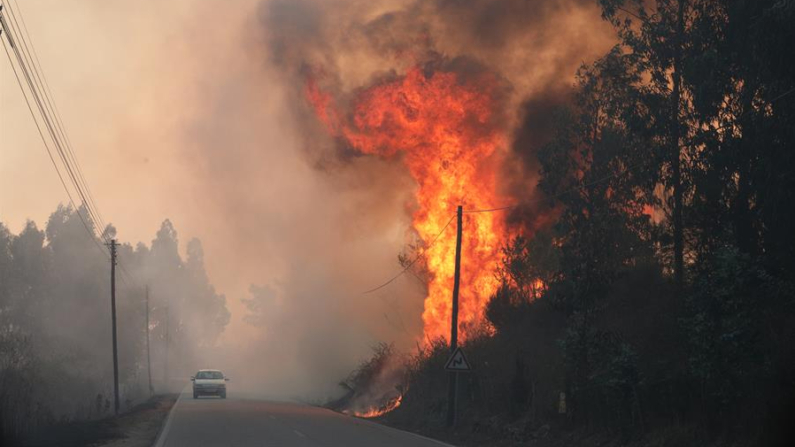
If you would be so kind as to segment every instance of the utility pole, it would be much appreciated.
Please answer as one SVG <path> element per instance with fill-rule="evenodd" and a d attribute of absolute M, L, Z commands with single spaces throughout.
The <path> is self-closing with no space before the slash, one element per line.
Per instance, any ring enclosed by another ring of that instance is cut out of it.
<path fill-rule="evenodd" d="M 153 393 L 151 370 L 150 344 L 150 340 L 149 307 L 149 287 L 147 284 L 146 289 L 146 319 L 146 345 L 147 355 L 148 377 L 149 392 L 151 397 Z"/>
<path fill-rule="evenodd" d="M 112 324 L 113 360 L 114 392 L 114 411 L 118 416 L 119 408 L 119 396 L 118 373 L 117 331 L 116 308 L 115 268 L 117 263 L 117 244 L 115 239 L 111 239 L 110 244 L 106 244 L 110 247 L 111 255 L 111 302 Z"/>
<path fill-rule="evenodd" d="M 458 301 L 460 282 L 460 271 L 462 240 L 462 206 L 459 205 L 457 209 L 457 232 L 455 258 L 454 283 L 452 301 L 451 342 L 450 344 L 451 354 L 455 352 L 457 348 L 458 330 Z M 448 404 L 447 423 L 448 427 L 454 427 L 456 420 L 456 408 L 457 392 L 458 372 L 454 371 L 449 373 L 449 383 Z"/>
<path fill-rule="evenodd" d="M 168 387 L 169 371 L 169 335 L 169 308 L 167 304 L 165 307 L 166 316 L 165 331 L 165 357 L 164 380 L 165 384 L 164 386 L 167 393 L 169 389 Z"/>

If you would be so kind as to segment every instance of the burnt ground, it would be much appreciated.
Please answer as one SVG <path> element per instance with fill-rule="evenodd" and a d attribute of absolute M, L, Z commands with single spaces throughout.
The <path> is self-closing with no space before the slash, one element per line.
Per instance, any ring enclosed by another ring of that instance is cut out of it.
<path fill-rule="evenodd" d="M 155 396 L 120 416 L 91 421 L 75 421 L 56 425 L 40 431 L 28 439 L 24 440 L 21 445 L 36 447 L 79 447 L 83 446 L 106 447 L 147 447 L 153 444 L 170 410 L 177 398 L 177 394 Z"/>

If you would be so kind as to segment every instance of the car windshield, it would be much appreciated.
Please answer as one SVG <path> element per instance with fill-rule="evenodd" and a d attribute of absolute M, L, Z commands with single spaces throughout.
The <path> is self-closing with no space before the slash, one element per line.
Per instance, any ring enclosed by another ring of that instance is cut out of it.
<path fill-rule="evenodd" d="M 223 378 L 223 374 L 219 371 L 201 371 L 197 373 L 196 378 L 199 379 L 221 379 Z"/>

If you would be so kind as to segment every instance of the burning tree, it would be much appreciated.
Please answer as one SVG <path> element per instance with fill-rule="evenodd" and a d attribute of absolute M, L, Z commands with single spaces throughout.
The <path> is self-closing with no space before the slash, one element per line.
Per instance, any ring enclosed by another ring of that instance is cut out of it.
<path fill-rule="evenodd" d="M 455 233 L 447 230 L 459 204 L 468 210 L 488 209 L 506 200 L 498 194 L 498 171 L 505 154 L 506 132 L 499 81 L 495 75 L 486 71 L 464 74 L 449 70 L 413 67 L 403 75 L 379 81 L 355 94 L 350 100 L 351 110 L 344 112 L 337 109 L 335 98 L 320 89 L 316 77 L 309 77 L 306 89 L 307 97 L 332 135 L 343 138 L 350 146 L 364 154 L 401 159 L 417 182 L 416 207 L 413 213 L 413 226 L 426 246 L 420 250 L 429 272 L 428 290 L 423 317 L 426 338 L 433 339 L 449 334 L 450 310 L 450 292 L 453 282 L 453 258 L 455 250 Z M 499 285 L 493 273 L 498 266 L 501 248 L 508 235 L 503 216 L 487 213 L 466 215 L 462 267 L 462 283 L 467 284 L 460 297 L 460 331 L 464 339 L 482 320 L 486 303 Z"/>

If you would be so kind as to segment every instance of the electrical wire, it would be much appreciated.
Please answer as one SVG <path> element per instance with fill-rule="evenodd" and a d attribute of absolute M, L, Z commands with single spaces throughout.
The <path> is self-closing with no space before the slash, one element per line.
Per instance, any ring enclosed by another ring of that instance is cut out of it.
<path fill-rule="evenodd" d="M 433 239 L 427 246 L 423 248 L 423 251 L 416 256 L 405 268 L 390 279 L 384 283 L 376 287 L 363 292 L 361 294 L 368 294 L 387 286 L 399 277 L 406 273 L 420 258 L 424 256 L 428 249 L 432 247 L 445 231 L 456 216 L 454 214 L 447 222 L 442 229 Z"/>
<path fill-rule="evenodd" d="M 12 10 L 9 4 L 5 5 L 13 23 L 4 20 L 3 26 L 25 77 L 32 95 L 35 100 L 55 146 L 67 171 L 72 184 L 82 200 L 84 209 L 93 222 L 100 227 L 92 226 L 100 239 L 104 240 L 104 245 L 109 245 L 110 239 L 104 230 L 107 226 L 86 180 L 74 150 L 71 139 L 66 131 L 60 112 L 54 99 L 50 87 L 29 32 L 23 15 L 17 2 Z M 48 153 L 59 177 L 70 199 L 72 206 L 86 229 L 90 230 L 74 201 L 48 147 Z M 120 279 L 125 285 L 133 280 L 123 263 L 119 263 L 117 258 L 117 264 L 120 268 Z M 40 132 L 41 139 L 46 142 L 30 105 L 27 105 Z M 21 43 L 22 58 L 13 43 L 15 41 Z M 94 237 L 94 231 L 89 231 L 92 240 L 99 245 Z M 32 76 L 27 71 L 25 60 L 31 68 Z M 19 79 L 20 87 L 25 94 Z"/>
<path fill-rule="evenodd" d="M 514 208 L 518 205 L 509 205 L 504 207 L 485 209 L 463 210 L 462 213 L 465 214 L 486 213 L 507 210 L 513 208 Z"/>
<path fill-rule="evenodd" d="M 42 117 L 73 186 L 82 200 L 86 212 L 94 223 L 101 224 L 97 215 L 94 211 L 80 182 L 75 168 L 69 160 L 69 155 L 61 140 L 62 134 L 59 139 L 59 129 L 51 115 L 53 111 L 52 103 L 44 90 L 40 75 L 32 57 L 26 40 L 20 31 L 19 23 L 16 18 L 16 14 L 7 3 L 6 8 L 10 14 L 11 22 L 4 20 L 4 27 L 17 43 L 17 45 L 12 46 L 34 99 L 36 102 Z M 108 240 L 102 232 L 96 231 L 106 244 Z"/>
<path fill-rule="evenodd" d="M 34 69 L 40 76 L 45 88 L 44 93 L 51 110 L 54 114 L 56 126 L 66 143 L 67 152 L 70 156 L 78 174 L 78 178 L 81 182 L 88 195 L 89 202 L 92 208 L 95 212 L 100 226 L 103 230 L 107 227 L 86 180 L 76 156 L 69 136 L 65 129 L 58 106 L 54 99 L 45 73 L 40 61 L 35 47 L 29 33 L 24 16 L 19 6 L 18 1 L 14 0 L 15 5 L 14 8 L 19 16 L 24 31 L 23 42 L 29 42 L 35 62 Z M 25 41 L 24 37 L 28 37 Z M 12 15 L 15 13 L 11 11 Z"/>
<path fill-rule="evenodd" d="M 30 112 L 45 148 L 62 185 L 67 194 L 69 200 L 73 207 L 75 206 L 72 196 L 60 171 L 49 147 L 39 124 L 35 117 L 31 104 L 22 86 L 22 82 L 12 62 L 12 60 L 5 41 L 3 41 L 3 47 L 21 90 L 22 90 L 27 106 Z M 109 259 L 108 254 L 94 237 L 94 232 L 90 230 L 88 225 L 81 214 L 78 211 L 77 214 L 84 227 L 89 234 L 91 239 L 102 254 L 107 259 Z"/>
<path fill-rule="evenodd" d="M 101 239 L 108 246 L 110 239 L 107 234 L 94 225 L 88 225 L 87 217 L 102 228 L 107 228 L 75 154 L 72 144 L 64 125 L 50 88 L 28 30 L 23 16 L 16 5 L 16 13 L 6 1 L 5 8 L 6 14 L 0 13 L 0 24 L 7 35 L 3 47 L 32 118 L 52 164 L 71 205 L 89 236 L 104 258 L 110 260 L 109 256 L 97 239 Z M 83 211 L 87 214 L 85 218 L 78 207 L 54 156 L 31 104 L 31 97 L 35 103 L 44 124 L 72 185 L 82 202 Z M 133 279 L 123 264 L 117 263 L 121 271 L 120 280 L 126 284 Z M 29 94 L 25 92 L 22 80 L 8 48 L 9 46 L 16 57 L 19 68 L 28 86 Z"/>

